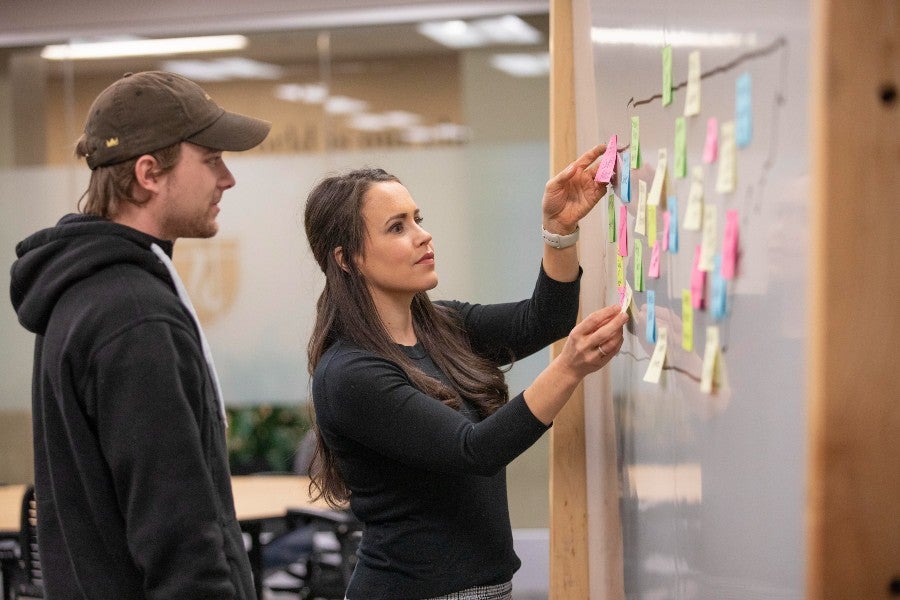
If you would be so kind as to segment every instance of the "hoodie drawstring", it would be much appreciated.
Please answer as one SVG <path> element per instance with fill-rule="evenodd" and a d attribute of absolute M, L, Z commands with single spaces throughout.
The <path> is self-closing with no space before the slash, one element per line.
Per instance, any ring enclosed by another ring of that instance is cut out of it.
<path fill-rule="evenodd" d="M 190 314 L 194 321 L 199 334 L 203 354 L 213 381 L 216 395 L 218 400 L 223 421 L 227 427 L 227 418 L 224 401 L 217 372 L 215 368 L 211 351 L 198 317 L 185 287 L 173 263 L 169 257 L 157 244 L 153 243 L 150 248 L 158 257 L 166 267 L 175 286 L 178 297 Z"/>

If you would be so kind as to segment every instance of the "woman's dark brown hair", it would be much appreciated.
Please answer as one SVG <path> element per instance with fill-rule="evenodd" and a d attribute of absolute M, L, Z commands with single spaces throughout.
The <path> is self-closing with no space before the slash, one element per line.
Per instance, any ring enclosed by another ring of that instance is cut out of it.
<path fill-rule="evenodd" d="M 368 189 L 380 182 L 400 182 L 397 178 L 381 169 L 362 169 L 324 179 L 309 193 L 305 211 L 305 229 L 313 255 L 326 277 L 324 290 L 318 300 L 316 321 L 308 346 L 308 368 L 311 375 L 325 351 L 339 339 L 379 355 L 401 366 L 418 389 L 456 409 L 461 407 L 460 394 L 475 405 L 483 418 L 508 401 L 508 389 L 499 366 L 474 353 L 454 313 L 431 302 L 426 292 L 415 293 L 411 307 L 414 327 L 417 338 L 437 366 L 448 376 L 455 389 L 450 388 L 418 369 L 391 338 L 380 319 L 365 279 L 358 269 L 355 259 L 363 255 L 367 232 L 362 212 Z M 324 442 L 323 436 L 317 435 L 317 451 L 310 470 L 313 493 L 332 504 L 342 503 L 350 497 L 336 458 Z M 334 250 L 342 247 L 346 270 L 338 263 Z"/>

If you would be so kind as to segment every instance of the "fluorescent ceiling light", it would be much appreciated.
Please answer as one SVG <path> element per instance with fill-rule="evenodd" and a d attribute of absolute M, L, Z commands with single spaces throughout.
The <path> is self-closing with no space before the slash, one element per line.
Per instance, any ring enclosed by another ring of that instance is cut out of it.
<path fill-rule="evenodd" d="M 495 54 L 490 59 L 491 66 L 512 76 L 517 77 L 535 77 L 548 76 L 550 69 L 550 57 L 549 53 L 511 53 L 509 54 Z"/>
<path fill-rule="evenodd" d="M 245 58 L 225 58 L 210 61 L 194 60 L 182 60 L 164 61 L 162 65 L 163 70 L 176 73 L 195 81 L 224 81 L 237 79 L 242 80 L 254 79 L 259 80 L 272 80 L 279 79 L 284 71 L 281 67 Z"/>
<path fill-rule="evenodd" d="M 323 104 L 328 97 L 328 89 L 326 85 L 319 83 L 314 84 L 285 84 L 277 86 L 275 92 L 275 96 L 279 99 L 286 101 L 310 104 Z"/>
<path fill-rule="evenodd" d="M 374 132 L 383 131 L 391 129 L 402 129 L 418 125 L 422 118 L 416 114 L 404 111 L 390 111 L 382 114 L 362 113 L 353 115 L 348 122 L 349 127 L 357 130 Z"/>
<path fill-rule="evenodd" d="M 218 36 L 189 37 L 160 39 L 138 39 L 88 42 L 74 42 L 69 44 L 45 46 L 41 54 L 43 58 L 50 60 L 77 60 L 159 55 L 233 50 L 244 49 L 247 45 L 247 37 L 240 35 L 224 35 Z"/>
<path fill-rule="evenodd" d="M 464 143 L 470 138 L 471 132 L 469 127 L 453 123 L 442 123 L 434 126 L 413 126 L 404 129 L 401 135 L 402 139 L 407 143 L 415 145 L 423 145 L 435 143 Z"/>
<path fill-rule="evenodd" d="M 364 101 L 344 96 L 331 96 L 325 101 L 324 108 L 327 113 L 337 115 L 351 114 L 364 111 L 368 108 L 368 104 Z"/>
<path fill-rule="evenodd" d="M 518 17 L 511 15 L 501 17 L 477 20 L 469 22 L 458 20 L 419 23 L 417 29 L 420 33 L 439 43 L 452 48 L 470 48 L 498 44 L 534 44 L 540 42 L 542 38 L 541 33 Z"/>
<path fill-rule="evenodd" d="M 663 46 L 700 48 L 754 46 L 757 42 L 755 34 L 751 33 L 745 34 L 734 32 L 708 32 L 677 30 L 622 28 L 591 27 L 591 38 L 593 43 L 605 45 L 629 45 L 659 47 Z"/>

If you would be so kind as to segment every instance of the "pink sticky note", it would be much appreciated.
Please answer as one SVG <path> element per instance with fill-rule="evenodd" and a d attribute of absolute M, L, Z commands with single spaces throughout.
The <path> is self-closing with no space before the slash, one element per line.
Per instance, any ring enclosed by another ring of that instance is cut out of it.
<path fill-rule="evenodd" d="M 704 304 L 704 297 L 705 279 L 706 273 L 699 268 L 700 264 L 701 246 L 697 245 L 695 249 L 690 286 L 692 308 L 698 309 L 702 309 Z"/>
<path fill-rule="evenodd" d="M 623 257 L 628 256 L 628 244 L 627 221 L 627 208 L 624 204 L 620 206 L 620 214 L 618 236 L 618 254 Z"/>
<path fill-rule="evenodd" d="M 737 210 L 728 210 L 726 213 L 726 221 L 724 233 L 722 257 L 722 277 L 727 280 L 735 278 L 737 262 L 739 233 L 738 214 Z"/>
<path fill-rule="evenodd" d="M 714 117 L 709 117 L 707 124 L 707 129 L 702 160 L 704 163 L 709 164 L 716 161 L 718 152 L 718 128 L 717 119 Z"/>
<path fill-rule="evenodd" d="M 617 155 L 617 135 L 613 134 L 611 137 L 601 158 L 595 178 L 595 181 L 601 183 L 609 183 L 614 172 Z"/>
<path fill-rule="evenodd" d="M 661 244 L 658 243 L 653 245 L 651 255 L 650 265 L 649 266 L 648 277 L 653 278 L 658 278 L 660 275 L 660 248 Z"/>
<path fill-rule="evenodd" d="M 669 209 L 663 212 L 664 224 L 662 242 L 663 250 L 668 251 L 669 247 L 670 227 L 670 223 L 671 219 Z"/>
<path fill-rule="evenodd" d="M 623 302 L 624 302 L 626 293 L 626 289 L 625 286 L 619 286 L 617 287 L 618 295 L 618 302 L 619 306 L 622 306 Z"/>

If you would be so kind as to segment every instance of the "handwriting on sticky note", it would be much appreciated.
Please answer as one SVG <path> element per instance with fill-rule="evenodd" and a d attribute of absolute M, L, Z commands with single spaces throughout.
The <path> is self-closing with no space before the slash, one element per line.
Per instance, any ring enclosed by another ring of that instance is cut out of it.
<path fill-rule="evenodd" d="M 691 183 L 684 220 L 684 229 L 688 231 L 698 231 L 701 229 L 704 197 L 703 165 L 695 165 L 692 170 Z"/>
<path fill-rule="evenodd" d="M 621 205 L 620 210 L 618 228 L 618 254 L 621 256 L 628 256 L 627 210 L 626 205 Z"/>
<path fill-rule="evenodd" d="M 625 290 L 624 294 L 620 308 L 620 312 L 624 313 L 630 310 L 633 297 L 633 290 L 626 280 L 625 285 Z"/>
<path fill-rule="evenodd" d="M 640 124 L 638 115 L 631 117 L 631 123 L 630 164 L 630 168 L 637 169 L 641 167 L 640 140 Z"/>
<path fill-rule="evenodd" d="M 650 383 L 659 383 L 662 371 L 666 362 L 667 346 L 667 329 L 664 327 L 660 327 L 657 333 L 657 339 L 653 354 L 651 356 L 650 363 L 642 381 Z"/>
<path fill-rule="evenodd" d="M 693 310 L 691 294 L 691 290 L 685 289 L 682 292 L 682 348 L 687 351 L 693 351 Z"/>
<path fill-rule="evenodd" d="M 703 308 L 704 298 L 705 279 L 706 273 L 700 267 L 701 246 L 699 244 L 695 249 L 690 283 L 691 301 L 692 307 L 699 310 Z"/>
<path fill-rule="evenodd" d="M 636 238 L 634 241 L 633 255 L 632 259 L 633 263 L 633 271 L 634 291 L 644 291 L 643 270 L 643 263 L 642 259 L 643 251 L 643 244 L 642 240 Z"/>
<path fill-rule="evenodd" d="M 678 230 L 679 226 L 678 215 L 678 204 L 676 196 L 672 195 L 667 199 L 668 210 L 666 211 L 668 216 L 667 230 L 667 236 L 668 242 L 667 247 L 667 251 L 673 254 L 678 252 L 679 248 L 679 239 Z"/>
<path fill-rule="evenodd" d="M 716 185 L 716 191 L 719 193 L 730 193 L 735 191 L 737 179 L 736 147 L 735 140 L 735 124 L 733 120 L 722 124 L 721 128 L 720 153 L 718 164 L 718 171 Z"/>
<path fill-rule="evenodd" d="M 655 308 L 655 290 L 648 290 L 646 296 L 647 302 L 646 307 L 647 311 L 647 315 L 645 331 L 645 337 L 648 343 L 655 343 L 657 334 Z"/>
<path fill-rule="evenodd" d="M 685 116 L 694 116 L 700 114 L 701 100 L 701 63 L 699 51 L 693 51 L 689 54 L 688 61 L 688 74 L 684 113 Z"/>
<path fill-rule="evenodd" d="M 665 182 L 667 170 L 667 148 L 660 148 L 658 151 L 658 159 L 655 172 L 648 199 L 648 205 L 655 206 L 660 205 L 663 192 L 665 188 Z"/>
<path fill-rule="evenodd" d="M 657 206 L 649 205 L 648 203 L 647 210 L 647 238 L 652 247 L 657 243 L 657 227 L 658 223 L 657 216 Z"/>
<path fill-rule="evenodd" d="M 663 106 L 668 106 L 672 101 L 672 47 L 667 45 L 662 48 L 662 102 Z"/>
<path fill-rule="evenodd" d="M 653 278 L 660 278 L 660 250 L 661 244 L 655 244 L 652 246 L 651 257 L 648 272 L 648 277 Z"/>
<path fill-rule="evenodd" d="M 745 72 L 737 79 L 736 84 L 735 123 L 735 131 L 736 145 L 741 148 L 747 147 L 750 143 L 752 138 L 752 80 L 749 72 Z"/>
<path fill-rule="evenodd" d="M 646 235 L 646 222 L 647 200 L 647 186 L 644 180 L 639 179 L 639 196 L 634 230 L 636 234 Z"/>
<path fill-rule="evenodd" d="M 616 212 L 615 207 L 615 197 L 611 194 L 607 194 L 607 207 L 608 229 L 608 233 L 609 243 L 615 243 L 617 240 Z"/>
<path fill-rule="evenodd" d="M 617 254 L 616 257 L 616 266 L 617 288 L 620 288 L 624 290 L 625 283 L 625 279 L 624 258 Z"/>
<path fill-rule="evenodd" d="M 606 148 L 600 160 L 597 172 L 595 176 L 595 181 L 602 183 L 609 183 L 613 175 L 617 158 L 617 135 L 613 134 L 610 138 Z"/>
<path fill-rule="evenodd" d="M 619 168 L 620 195 L 621 199 L 624 203 L 631 203 L 631 188 L 630 165 L 630 151 L 626 150 L 621 154 L 621 164 Z"/>
<path fill-rule="evenodd" d="M 739 241 L 739 225 L 738 212 L 734 209 L 726 211 L 726 221 L 724 233 L 722 257 L 722 275 L 724 279 L 731 280 L 735 277 L 737 270 L 738 247 Z"/>
<path fill-rule="evenodd" d="M 677 178 L 683 178 L 687 176 L 687 152 L 686 125 L 684 117 L 678 117 L 675 121 L 674 163 L 674 176 Z"/>
<path fill-rule="evenodd" d="M 702 249 L 699 264 L 699 270 L 708 272 L 712 270 L 713 266 L 713 257 L 715 253 L 718 239 L 717 232 L 717 205 L 704 205 L 703 230 L 701 244 Z"/>
<path fill-rule="evenodd" d="M 702 370 L 700 387 L 702 392 L 708 394 L 712 394 L 716 368 L 716 363 L 720 352 L 719 331 L 717 326 L 708 326 L 706 329 L 706 342 Z"/>

